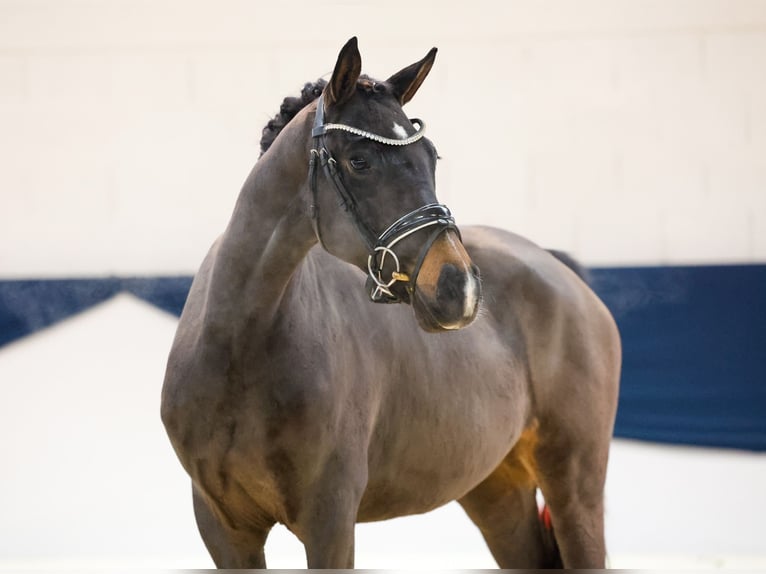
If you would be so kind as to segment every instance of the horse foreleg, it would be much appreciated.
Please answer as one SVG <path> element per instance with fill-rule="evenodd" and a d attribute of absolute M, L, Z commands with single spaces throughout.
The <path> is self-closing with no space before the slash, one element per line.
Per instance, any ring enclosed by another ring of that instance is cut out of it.
<path fill-rule="evenodd" d="M 331 464 L 305 498 L 297 531 L 305 547 L 308 568 L 350 569 L 354 567 L 355 526 L 360 502 L 366 481 L 366 469 L 354 472 L 338 464 Z"/>
<path fill-rule="evenodd" d="M 352 513 L 345 503 L 329 495 L 324 502 L 317 505 L 315 518 L 310 525 L 310 529 L 305 538 L 304 543 L 308 568 L 352 569 L 354 565 L 354 553 L 355 513 Z"/>
<path fill-rule="evenodd" d="M 222 523 L 221 517 L 211 510 L 210 503 L 195 487 L 193 494 L 194 511 L 199 531 L 208 550 L 217 568 L 223 568 L 230 569 L 239 568 L 262 569 L 266 568 L 264 549 L 265 543 L 272 524 L 265 524 L 261 526 L 253 526 L 246 528 L 233 528 Z"/>

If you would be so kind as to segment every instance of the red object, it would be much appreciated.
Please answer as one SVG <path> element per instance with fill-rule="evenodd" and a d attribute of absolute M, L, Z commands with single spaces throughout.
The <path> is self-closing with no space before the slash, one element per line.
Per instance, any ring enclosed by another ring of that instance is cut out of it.
<path fill-rule="evenodd" d="M 540 520 L 548 531 L 552 531 L 552 521 L 549 508 L 547 505 L 544 505 L 542 509 L 540 510 L 539 515 Z"/>

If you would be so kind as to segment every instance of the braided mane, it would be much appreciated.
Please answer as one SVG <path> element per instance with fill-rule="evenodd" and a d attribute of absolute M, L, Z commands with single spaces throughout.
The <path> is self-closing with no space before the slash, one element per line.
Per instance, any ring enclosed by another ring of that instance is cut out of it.
<path fill-rule="evenodd" d="M 260 142 L 261 155 L 266 152 L 284 127 L 302 109 L 320 96 L 327 83 L 324 79 L 320 79 L 315 82 L 310 82 L 305 84 L 302 89 L 299 97 L 285 97 L 281 105 L 279 113 L 276 114 L 273 119 L 269 121 L 262 131 L 262 136 Z"/>

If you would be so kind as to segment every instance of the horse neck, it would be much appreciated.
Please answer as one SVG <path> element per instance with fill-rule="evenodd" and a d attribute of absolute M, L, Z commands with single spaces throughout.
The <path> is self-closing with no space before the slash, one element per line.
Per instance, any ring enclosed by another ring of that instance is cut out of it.
<path fill-rule="evenodd" d="M 281 302 L 287 285 L 311 247 L 317 242 L 306 208 L 305 194 L 307 184 L 310 129 L 309 115 L 305 110 L 287 125 L 268 151 L 259 159 L 242 188 L 229 224 L 221 239 L 211 271 L 209 296 L 215 295 L 214 320 L 232 327 L 232 322 L 243 321 L 261 323 L 273 317 Z"/>

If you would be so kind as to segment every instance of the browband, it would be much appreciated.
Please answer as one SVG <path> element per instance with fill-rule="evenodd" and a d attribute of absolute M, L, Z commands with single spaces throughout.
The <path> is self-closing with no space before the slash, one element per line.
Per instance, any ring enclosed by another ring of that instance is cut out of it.
<path fill-rule="evenodd" d="M 357 128 L 343 124 L 330 123 L 325 125 L 324 120 L 324 113 L 323 96 L 320 96 L 317 107 L 314 125 L 312 132 L 312 137 L 324 136 L 327 131 L 336 130 L 344 131 L 380 143 L 393 146 L 404 146 L 409 145 L 421 139 L 425 134 L 425 125 L 422 120 L 415 118 L 410 119 L 411 123 L 416 126 L 416 133 L 404 139 L 390 138 Z"/>

